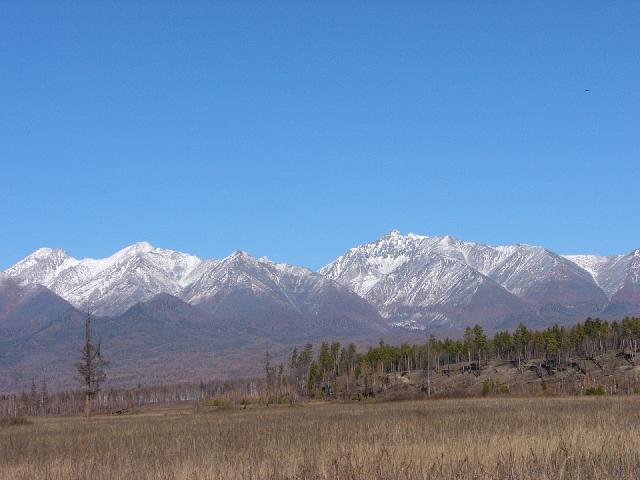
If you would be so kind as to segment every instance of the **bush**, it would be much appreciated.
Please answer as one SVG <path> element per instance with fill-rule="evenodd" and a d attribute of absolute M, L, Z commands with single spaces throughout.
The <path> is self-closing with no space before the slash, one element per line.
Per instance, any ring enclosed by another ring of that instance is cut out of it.
<path fill-rule="evenodd" d="M 490 378 L 483 381 L 482 388 L 482 395 L 487 395 L 491 393 L 507 394 L 511 393 L 508 384 L 500 383 L 499 381 L 495 381 Z"/>
<path fill-rule="evenodd" d="M 605 395 L 605 390 L 603 385 L 599 385 L 596 387 L 590 387 L 585 390 L 585 395 Z"/>
<path fill-rule="evenodd" d="M 204 405 L 210 407 L 221 407 L 225 406 L 225 400 L 221 398 L 215 398 L 213 399 L 205 400 Z"/>
<path fill-rule="evenodd" d="M 481 395 L 488 395 L 488 394 L 493 392 L 494 390 L 494 383 L 492 379 L 487 379 L 483 381 L 481 393 L 483 394 Z"/>

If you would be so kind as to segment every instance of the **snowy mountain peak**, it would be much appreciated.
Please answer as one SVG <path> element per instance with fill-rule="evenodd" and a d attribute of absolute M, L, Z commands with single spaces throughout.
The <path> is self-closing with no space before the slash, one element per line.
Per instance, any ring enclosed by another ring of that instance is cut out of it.
<path fill-rule="evenodd" d="M 405 236 L 394 231 L 373 242 L 353 248 L 321 270 L 323 274 L 351 288 L 375 304 L 387 318 L 402 316 L 429 322 L 434 319 L 453 318 L 450 310 L 454 305 L 459 314 L 461 305 L 472 305 L 480 301 L 477 292 L 482 292 L 483 301 L 500 302 L 511 305 L 511 309 L 500 314 L 508 315 L 521 308 L 525 304 L 534 311 L 545 310 L 575 312 L 598 310 L 607 302 L 607 298 L 588 272 L 576 264 L 541 246 L 522 245 L 492 246 L 463 241 L 450 235 L 432 237 L 410 234 Z M 486 315 L 499 316 L 497 312 L 486 309 Z M 428 305 L 431 310 L 423 309 Z"/>
<path fill-rule="evenodd" d="M 96 315 L 118 315 L 137 303 L 146 301 L 159 294 L 168 294 L 193 304 L 214 303 L 226 295 L 237 295 L 239 291 L 262 297 L 279 298 L 278 302 L 291 303 L 293 311 L 303 309 L 302 305 L 315 295 L 320 295 L 325 288 L 335 292 L 342 289 L 341 296 L 354 294 L 321 275 L 305 268 L 275 263 L 265 257 L 258 260 L 247 252 L 238 250 L 221 260 L 213 259 L 206 260 L 176 251 L 155 247 L 147 242 L 140 242 L 124 248 L 107 258 L 77 260 L 53 261 L 56 257 L 51 249 L 38 251 L 8 270 L 6 274 L 25 284 L 42 284 L 77 307 L 82 308 L 90 303 Z M 293 301 L 295 294 L 299 300 Z"/>
<path fill-rule="evenodd" d="M 140 241 L 142 242 L 137 242 L 122 249 L 115 253 L 112 257 L 124 257 L 136 255 L 149 252 L 155 249 L 150 243 L 145 241 Z"/>
<path fill-rule="evenodd" d="M 66 251 L 60 248 L 54 248 L 44 247 L 38 249 L 16 264 L 17 265 L 32 265 L 40 261 L 49 261 L 60 264 L 69 259 L 74 259 Z"/>
<path fill-rule="evenodd" d="M 402 235 L 400 231 L 398 230 L 392 230 L 383 236 L 383 238 L 395 238 L 402 237 Z"/>
<path fill-rule="evenodd" d="M 236 250 L 231 254 L 227 257 L 222 260 L 223 262 L 228 261 L 237 261 L 250 262 L 252 263 L 257 261 L 255 257 L 244 251 L 240 250 Z"/>
<path fill-rule="evenodd" d="M 454 244 L 459 241 L 454 237 L 450 235 L 446 235 L 442 237 L 441 237 L 439 241 L 440 244 L 446 245 L 450 245 Z"/>
<path fill-rule="evenodd" d="M 31 254 L 31 256 L 36 257 L 43 257 L 52 255 L 59 256 L 69 256 L 69 254 L 64 250 L 60 248 L 43 247 L 38 249 Z"/>
<path fill-rule="evenodd" d="M 19 278 L 22 283 L 38 283 L 45 284 L 60 273 L 59 272 L 73 265 L 77 264 L 77 260 L 69 255 L 65 250 L 58 248 L 51 248 L 45 247 L 37 250 L 12 266 L 4 272 L 10 276 Z"/>

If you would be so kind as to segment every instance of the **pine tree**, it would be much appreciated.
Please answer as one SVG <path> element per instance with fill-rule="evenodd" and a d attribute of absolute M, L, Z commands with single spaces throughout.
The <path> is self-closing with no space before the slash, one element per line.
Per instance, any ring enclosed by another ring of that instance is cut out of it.
<path fill-rule="evenodd" d="M 266 389 L 267 405 L 270 398 L 273 394 L 275 381 L 275 368 L 271 364 L 271 359 L 269 350 L 267 350 L 265 354 L 264 366 L 263 366 L 265 374 L 265 385 Z"/>
<path fill-rule="evenodd" d="M 480 361 L 481 353 L 486 351 L 488 344 L 487 338 L 482 327 L 477 323 L 473 328 L 473 343 L 478 356 L 478 368 L 480 368 Z"/>
<path fill-rule="evenodd" d="M 319 352 L 318 361 L 321 371 L 321 376 L 325 379 L 327 375 L 332 369 L 332 361 L 329 344 L 326 342 L 322 342 L 321 347 Z"/>
<path fill-rule="evenodd" d="M 106 378 L 105 368 L 109 363 L 102 357 L 100 341 L 95 345 L 92 340 L 91 317 L 89 312 L 87 311 L 85 319 L 85 339 L 83 348 L 81 354 L 81 361 L 76 364 L 77 375 L 76 379 L 83 388 L 85 399 L 85 416 L 88 418 L 91 414 L 91 402 L 93 398 L 100 390 L 102 384 Z"/>
<path fill-rule="evenodd" d="M 320 368 L 317 362 L 315 360 L 310 363 L 309 372 L 307 378 L 307 392 L 309 396 L 314 396 L 315 391 L 315 387 L 320 377 Z"/>

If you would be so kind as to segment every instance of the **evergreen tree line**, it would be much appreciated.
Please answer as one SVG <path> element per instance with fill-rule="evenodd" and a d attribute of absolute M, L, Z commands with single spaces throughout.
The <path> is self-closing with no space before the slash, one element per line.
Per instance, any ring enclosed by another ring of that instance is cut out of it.
<path fill-rule="evenodd" d="M 595 358 L 602 353 L 615 352 L 633 362 L 640 347 L 640 318 L 626 318 L 620 322 L 589 318 L 584 322 L 568 327 L 553 326 L 542 330 L 531 330 L 522 323 L 513 331 L 502 330 L 491 337 L 478 325 L 466 329 L 462 339 L 429 337 L 423 344 L 390 345 L 381 340 L 378 345 L 359 352 L 354 343 L 322 342 L 316 352 L 311 342 L 299 348 L 294 348 L 286 364 L 273 365 L 270 353 L 265 354 L 263 377 L 181 384 L 102 389 L 94 388 L 92 395 L 95 412 L 103 413 L 118 413 L 141 405 L 177 402 L 197 402 L 213 398 L 223 398 L 230 403 L 294 401 L 301 397 L 312 398 L 352 398 L 370 395 L 382 375 L 423 370 L 429 372 L 450 373 L 454 368 L 474 370 L 495 359 L 511 361 L 519 367 L 531 362 L 570 366 L 576 359 Z M 38 381 L 35 377 L 21 394 L 0 394 L 0 416 L 75 415 L 85 412 L 87 388 L 50 393 L 45 378 Z"/>
<path fill-rule="evenodd" d="M 290 359 L 288 381 L 296 395 L 325 398 L 348 397 L 355 395 L 369 395 L 376 376 L 420 370 L 449 372 L 453 364 L 462 364 L 462 369 L 477 370 L 491 360 L 498 359 L 511 361 L 519 367 L 533 360 L 560 367 L 572 365 L 575 360 L 581 358 L 591 358 L 613 350 L 632 361 L 640 346 L 640 318 L 626 318 L 621 321 L 610 321 L 588 318 L 584 322 L 568 327 L 555 325 L 542 330 L 532 330 L 522 323 L 512 332 L 505 330 L 497 332 L 493 337 L 487 335 L 481 325 L 466 328 L 462 339 L 440 338 L 431 335 L 424 344 L 412 344 L 404 343 L 398 346 L 387 344 L 381 340 L 378 346 L 369 348 L 366 352 L 358 352 L 354 343 L 343 346 L 338 342 L 323 342 L 315 356 L 312 343 L 300 348 L 294 348 Z"/>

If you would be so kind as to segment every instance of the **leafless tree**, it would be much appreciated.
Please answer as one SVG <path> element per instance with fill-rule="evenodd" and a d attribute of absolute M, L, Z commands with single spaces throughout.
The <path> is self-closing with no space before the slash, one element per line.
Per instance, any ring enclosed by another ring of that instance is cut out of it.
<path fill-rule="evenodd" d="M 41 395 L 41 400 L 40 405 L 41 407 L 41 411 L 43 415 L 47 415 L 49 410 L 49 397 L 46 379 L 47 378 L 43 376 L 42 380 Z"/>

